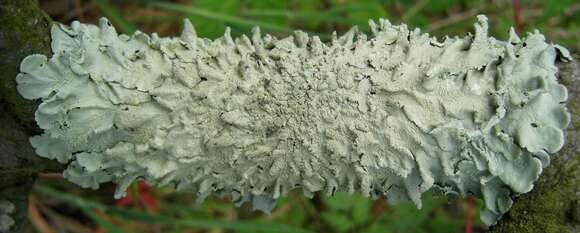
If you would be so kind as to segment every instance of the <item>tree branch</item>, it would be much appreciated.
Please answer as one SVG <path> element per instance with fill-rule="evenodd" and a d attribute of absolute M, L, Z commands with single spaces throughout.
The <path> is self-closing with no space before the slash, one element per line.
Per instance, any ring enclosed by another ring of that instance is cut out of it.
<path fill-rule="evenodd" d="M 35 53 L 50 55 L 50 44 L 49 29 L 51 22 L 50 18 L 38 7 L 36 2 L 32 0 L 0 0 L 0 55 L 0 123 L 0 172 L 0 200 L 7 200 L 16 206 L 15 211 L 11 216 L 17 223 L 11 227 L 10 232 L 18 232 L 22 230 L 22 225 L 26 222 L 27 196 L 39 171 L 46 170 L 61 170 L 61 166 L 52 161 L 41 159 L 36 155 L 28 140 L 30 136 L 40 132 L 36 125 L 34 118 L 35 103 L 24 99 L 17 93 L 15 78 L 19 71 L 19 64 L 25 56 Z"/>
<path fill-rule="evenodd" d="M 580 54 L 575 54 L 575 61 L 566 63 L 559 63 L 561 83 L 567 86 L 569 92 L 568 109 L 572 116 L 572 121 L 567 131 L 567 142 L 563 149 L 554 156 L 552 162 L 543 173 L 532 191 L 516 199 L 514 205 L 510 211 L 503 216 L 499 223 L 491 228 L 492 233 L 513 233 L 517 232 L 542 233 L 580 232 L 580 186 L 580 141 L 580 63 Z"/>

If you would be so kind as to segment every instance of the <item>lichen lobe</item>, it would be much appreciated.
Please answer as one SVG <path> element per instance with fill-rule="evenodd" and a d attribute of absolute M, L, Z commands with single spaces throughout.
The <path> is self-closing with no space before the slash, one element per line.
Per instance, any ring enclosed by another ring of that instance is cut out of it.
<path fill-rule="evenodd" d="M 12 215 L 13 215 L 15 211 L 15 207 L 13 203 L 7 200 L 0 200 L 0 233 L 7 233 L 12 231 L 10 230 L 14 227 L 15 223 L 14 219 Z"/>
<path fill-rule="evenodd" d="M 118 183 L 116 197 L 121 197 L 129 184 L 137 178 L 154 185 L 175 185 L 178 189 L 196 191 L 201 199 L 211 194 L 231 194 L 236 203 L 253 202 L 255 208 L 270 211 L 277 198 L 300 186 L 307 197 L 316 192 L 359 192 L 371 198 L 386 196 L 389 201 L 412 200 L 420 207 L 420 194 L 432 188 L 447 194 L 474 195 L 484 198 L 483 220 L 491 225 L 511 207 L 513 197 L 530 191 L 543 168 L 549 164 L 551 154 L 557 152 L 564 143 L 564 130 L 571 120 L 566 108 L 567 89 L 557 81 L 556 56 L 568 58 L 565 48 L 545 42 L 544 36 L 536 31 L 521 39 L 512 32 L 508 41 L 499 41 L 487 35 L 487 18 L 479 15 L 474 34 L 459 38 L 447 38 L 441 42 L 417 29 L 409 30 L 406 25 L 391 25 L 388 21 L 370 22 L 373 34 L 370 38 L 354 29 L 328 43 L 299 31 L 283 40 L 261 34 L 257 27 L 250 37 L 231 38 L 227 29 L 225 36 L 212 41 L 198 36 L 188 20 L 180 37 L 164 38 L 137 32 L 133 36 L 119 35 L 106 19 L 101 19 L 98 26 L 75 22 L 70 26 L 54 25 L 51 32 L 53 56 L 32 55 L 24 59 L 17 80 L 19 93 L 25 98 L 43 100 L 34 117 L 44 133 L 30 139 L 38 155 L 70 164 L 64 173 L 66 178 L 84 187 L 98 188 L 100 183 L 112 181 Z"/>

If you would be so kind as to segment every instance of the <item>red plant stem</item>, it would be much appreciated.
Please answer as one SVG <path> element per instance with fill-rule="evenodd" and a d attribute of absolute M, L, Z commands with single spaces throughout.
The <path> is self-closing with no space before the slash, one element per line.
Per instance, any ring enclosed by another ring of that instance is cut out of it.
<path fill-rule="evenodd" d="M 467 233 L 473 233 L 473 211 L 475 207 L 475 199 L 473 196 L 469 196 L 467 200 L 467 206 L 465 220 L 465 228 L 464 232 Z"/>
<path fill-rule="evenodd" d="M 127 195 L 120 199 L 115 202 L 115 206 L 129 206 L 134 203 L 137 207 L 141 207 L 149 211 L 156 212 L 158 209 L 157 202 L 151 193 L 150 188 L 145 182 L 139 180 L 135 185 L 137 185 L 137 192 L 132 192 L 131 187 L 127 188 Z M 134 194 L 138 196 L 134 197 Z"/>
<path fill-rule="evenodd" d="M 515 30 L 517 34 L 520 34 L 521 30 L 520 13 L 520 4 L 519 0 L 512 0 L 512 8 L 514 16 L 514 18 Z"/>
<path fill-rule="evenodd" d="M 140 180 L 139 180 L 137 184 L 138 186 L 140 201 L 144 208 L 155 213 L 158 209 L 157 203 L 150 190 L 150 188 L 144 181 Z"/>

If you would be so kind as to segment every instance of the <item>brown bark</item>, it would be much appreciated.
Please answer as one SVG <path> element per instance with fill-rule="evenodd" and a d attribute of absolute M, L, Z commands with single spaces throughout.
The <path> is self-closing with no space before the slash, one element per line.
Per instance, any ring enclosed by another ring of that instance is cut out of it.
<path fill-rule="evenodd" d="M 50 170 L 58 171 L 63 168 L 54 162 L 38 158 L 28 142 L 29 137 L 40 132 L 34 121 L 35 102 L 25 100 L 17 93 L 15 79 L 19 69 L 20 62 L 25 56 L 35 53 L 50 55 L 50 46 L 49 29 L 51 21 L 33 0 L 0 0 L 0 62 L 0 198 L 13 202 L 18 209 L 14 217 L 18 225 L 12 231 L 19 232 L 26 221 L 27 196 L 38 172 Z M 559 63 L 561 80 L 568 88 L 570 95 L 568 106 L 573 119 L 567 135 L 567 144 L 561 152 L 554 156 L 552 163 L 542 175 L 533 191 L 518 198 L 513 207 L 496 226 L 491 228 L 491 232 L 580 232 L 580 155 L 580 94 L 580 67 L 576 61 L 570 63 Z M 578 55 L 575 61 L 580 60 Z"/>

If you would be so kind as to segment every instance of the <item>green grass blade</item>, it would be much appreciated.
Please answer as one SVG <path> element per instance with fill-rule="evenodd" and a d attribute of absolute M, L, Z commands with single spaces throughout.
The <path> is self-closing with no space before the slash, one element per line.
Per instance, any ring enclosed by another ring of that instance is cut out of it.
<path fill-rule="evenodd" d="M 359 3 L 361 2 L 356 3 L 352 2 L 354 3 L 349 3 L 338 5 L 335 6 L 328 10 L 327 13 L 331 14 L 350 13 L 356 11 L 375 11 L 377 6 L 377 5 L 370 3 Z"/>
<path fill-rule="evenodd" d="M 122 32 L 130 35 L 134 33 L 137 29 L 137 27 L 126 19 L 115 7 L 108 2 L 108 0 L 96 0 L 95 2 L 98 7 L 113 23 L 120 28 Z"/>
<path fill-rule="evenodd" d="M 113 233 L 121 232 L 114 225 L 95 214 L 93 210 L 99 210 L 116 217 L 126 220 L 136 221 L 147 224 L 158 224 L 174 226 L 210 228 L 220 228 L 241 231 L 264 232 L 299 233 L 309 233 L 307 230 L 283 224 L 266 222 L 248 221 L 229 221 L 205 219 L 181 218 L 177 218 L 161 215 L 136 211 L 129 209 L 110 207 L 104 205 L 100 203 L 58 191 L 50 187 L 36 184 L 33 190 L 63 201 L 78 207 L 83 211 L 103 228 L 110 228 Z"/>
<path fill-rule="evenodd" d="M 80 209 L 96 223 L 107 233 L 126 233 L 125 231 L 117 227 L 113 224 L 100 216 L 94 212 L 95 211 L 86 207 L 79 207 Z"/>
<path fill-rule="evenodd" d="M 82 207 L 86 208 L 95 209 L 102 211 L 106 211 L 106 206 L 100 203 L 80 198 L 80 197 L 59 191 L 47 186 L 37 184 L 33 187 L 33 191 L 45 194 L 73 205 L 78 207 Z"/>
<path fill-rule="evenodd" d="M 264 29 L 275 31 L 283 32 L 287 32 L 289 33 L 294 31 L 294 29 L 287 27 L 269 23 L 246 19 L 234 16 L 222 14 L 217 13 L 184 5 L 166 2 L 152 2 L 151 5 L 155 6 L 161 9 L 186 14 L 198 16 L 206 18 L 225 22 L 242 26 L 247 26 L 249 27 L 258 26 Z"/>
<path fill-rule="evenodd" d="M 119 208 L 111 208 L 107 213 L 111 214 L 111 215 L 120 217 L 124 219 L 148 223 L 154 223 L 166 225 L 189 227 L 216 228 L 220 228 L 232 230 L 256 232 L 272 232 L 295 233 L 306 233 L 310 231 L 290 226 L 284 224 L 250 221 L 243 221 L 239 220 L 235 221 L 228 221 L 205 219 L 193 219 L 189 218 L 179 219 L 156 214 L 134 211 L 129 209 Z"/>
<path fill-rule="evenodd" d="M 354 12 L 372 12 L 376 11 L 377 4 L 359 3 L 354 4 L 343 4 L 337 5 L 325 11 L 320 12 L 318 11 L 305 10 L 301 11 L 296 11 L 273 9 L 264 9 L 248 10 L 243 12 L 244 15 L 255 17 L 262 16 L 295 18 L 308 21 L 313 21 L 343 24 L 353 26 L 361 23 L 366 24 L 366 20 L 362 22 L 345 16 L 341 14 L 350 14 Z"/>
<path fill-rule="evenodd" d="M 123 233 L 125 232 L 114 225 L 110 222 L 104 219 L 95 213 L 95 210 L 106 211 L 107 207 L 99 203 L 83 199 L 76 196 L 58 191 L 47 186 L 39 185 L 38 184 L 33 187 L 34 191 L 48 195 L 61 200 L 75 206 L 79 208 L 89 217 L 96 223 L 100 226 L 108 233 Z"/>
<path fill-rule="evenodd" d="M 280 17 L 295 18 L 303 20 L 312 21 L 333 23 L 337 23 L 349 25 L 353 25 L 359 23 L 358 21 L 350 20 L 350 19 L 332 15 L 326 12 L 301 11 L 295 11 L 268 9 L 262 9 L 258 10 L 248 10 L 243 12 L 243 14 L 248 16 L 255 17 L 261 17 L 265 16 L 274 17 Z"/>

